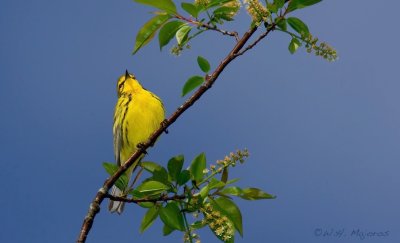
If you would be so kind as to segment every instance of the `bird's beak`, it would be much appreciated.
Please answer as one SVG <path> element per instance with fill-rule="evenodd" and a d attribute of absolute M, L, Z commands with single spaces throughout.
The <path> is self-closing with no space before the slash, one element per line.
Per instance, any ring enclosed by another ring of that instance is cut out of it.
<path fill-rule="evenodd" d="M 125 79 L 128 79 L 130 76 L 128 70 L 126 69 L 125 75 Z"/>

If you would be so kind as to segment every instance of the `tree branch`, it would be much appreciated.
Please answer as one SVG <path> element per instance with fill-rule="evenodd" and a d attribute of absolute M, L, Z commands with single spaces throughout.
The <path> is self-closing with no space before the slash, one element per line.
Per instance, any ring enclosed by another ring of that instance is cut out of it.
<path fill-rule="evenodd" d="M 240 51 L 250 38 L 257 30 L 257 26 L 253 26 L 241 37 L 230 52 L 217 67 L 211 75 L 207 75 L 204 84 L 198 88 L 196 92 L 189 98 L 167 119 L 162 123 L 159 129 L 154 132 L 142 146 L 120 167 L 116 173 L 105 181 L 102 188 L 100 188 L 90 205 L 88 212 L 84 219 L 77 241 L 78 243 L 82 243 L 86 242 L 88 234 L 91 229 L 96 216 L 100 210 L 100 206 L 104 199 L 107 198 L 107 193 L 117 180 L 140 156 L 145 153 L 148 148 L 153 145 L 159 136 L 172 124 L 189 108 L 209 89 L 210 89 L 221 73 L 231 61 L 235 59 Z"/>

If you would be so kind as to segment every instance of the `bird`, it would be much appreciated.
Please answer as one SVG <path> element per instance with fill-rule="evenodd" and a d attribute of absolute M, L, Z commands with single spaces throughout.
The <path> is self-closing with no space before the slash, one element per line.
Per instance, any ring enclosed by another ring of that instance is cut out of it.
<path fill-rule="evenodd" d="M 165 118 L 165 109 L 162 101 L 158 96 L 142 87 L 142 86 L 135 76 L 126 70 L 125 74 L 120 76 L 117 83 L 117 93 L 118 99 L 114 110 L 113 133 L 113 139 L 115 160 L 118 166 L 123 165 L 133 153 L 135 153 L 140 145 L 147 141 L 150 135 L 159 129 Z M 109 212 L 121 214 L 124 209 L 124 202 L 110 200 L 109 207 Z M 120 197 L 126 196 L 129 190 L 129 187 L 121 189 L 114 185 L 111 190 L 111 195 Z M 128 181 L 136 167 L 145 155 L 140 156 L 125 173 L 128 177 Z"/>

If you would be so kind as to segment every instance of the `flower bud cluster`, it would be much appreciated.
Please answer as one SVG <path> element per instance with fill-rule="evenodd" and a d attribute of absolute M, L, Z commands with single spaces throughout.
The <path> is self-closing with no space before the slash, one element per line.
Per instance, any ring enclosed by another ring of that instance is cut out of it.
<path fill-rule="evenodd" d="M 227 7 L 231 9 L 233 10 L 229 13 L 229 17 L 232 18 L 237 14 L 241 6 L 241 2 L 238 0 L 233 0 L 228 2 L 224 4 L 223 3 L 223 7 Z"/>
<path fill-rule="evenodd" d="M 190 45 L 187 44 L 183 46 L 181 45 L 176 45 L 171 48 L 170 51 L 171 54 L 176 56 L 180 56 L 180 55 L 184 49 L 189 49 L 191 48 Z"/>
<path fill-rule="evenodd" d="M 221 160 L 217 160 L 216 163 L 218 165 L 211 164 L 209 170 L 207 169 L 204 170 L 203 173 L 207 173 L 210 171 L 213 173 L 221 173 L 225 167 L 232 166 L 232 167 L 236 166 L 236 162 L 244 163 L 245 159 L 245 158 L 249 157 L 249 153 L 247 149 L 243 149 L 245 150 L 237 150 L 236 153 L 232 152 L 223 159 Z"/>
<path fill-rule="evenodd" d="M 229 165 L 235 166 L 237 162 L 244 163 L 245 157 L 246 159 L 249 155 L 249 153 L 247 149 L 242 150 L 244 151 L 238 150 L 237 149 L 236 153 L 231 152 L 229 155 L 230 156 L 224 156 L 226 157 L 222 160 L 218 160 L 217 163 L 217 164 L 221 166 L 225 166 L 225 167 Z"/>
<path fill-rule="evenodd" d="M 199 6 L 207 6 L 210 2 L 210 0 L 195 0 L 195 4 Z"/>
<path fill-rule="evenodd" d="M 188 232 L 185 232 L 183 238 L 184 243 L 188 243 L 192 242 L 191 239 L 196 240 L 193 242 L 197 243 L 201 243 L 200 238 L 200 236 L 192 231 L 190 232 L 191 236 L 188 235 Z"/>
<path fill-rule="evenodd" d="M 204 214 L 203 223 L 209 225 L 210 229 L 221 239 L 224 241 L 227 241 L 231 239 L 234 235 L 235 231 L 234 232 L 234 227 L 232 223 L 226 216 L 221 214 L 221 212 L 213 208 L 211 204 L 207 202 L 201 210 Z"/>
<path fill-rule="evenodd" d="M 258 1 L 260 0 L 243 0 L 244 4 L 246 4 L 246 9 L 249 15 L 252 17 L 253 21 L 257 22 L 266 21 L 270 14 L 269 10 L 262 4 Z"/>
<path fill-rule="evenodd" d="M 320 56 L 329 61 L 335 61 L 337 58 L 337 53 L 335 49 L 334 49 L 328 44 L 324 42 L 318 43 L 318 38 L 314 38 L 310 33 L 309 36 L 305 38 L 306 45 L 305 46 L 308 53 L 310 53 L 314 51 L 316 56 Z"/>

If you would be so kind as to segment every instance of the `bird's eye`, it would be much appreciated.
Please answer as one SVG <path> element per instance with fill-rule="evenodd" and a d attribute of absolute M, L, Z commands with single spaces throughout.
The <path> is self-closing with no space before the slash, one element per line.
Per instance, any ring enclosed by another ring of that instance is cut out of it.
<path fill-rule="evenodd" d="M 121 82 L 118 86 L 118 90 L 121 90 L 123 87 L 124 86 L 124 82 Z"/>

